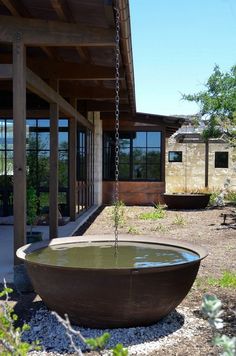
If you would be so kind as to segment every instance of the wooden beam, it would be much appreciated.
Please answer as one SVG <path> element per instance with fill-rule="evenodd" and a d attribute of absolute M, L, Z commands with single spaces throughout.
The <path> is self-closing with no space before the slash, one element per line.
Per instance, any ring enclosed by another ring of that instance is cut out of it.
<path fill-rule="evenodd" d="M 57 103 L 59 106 L 61 111 L 66 115 L 70 117 L 74 117 L 77 121 L 80 124 L 91 129 L 93 129 L 93 127 L 91 123 L 74 109 L 61 95 L 54 90 L 46 83 L 39 77 L 34 73 L 30 70 L 28 68 L 26 72 L 27 88 L 29 89 L 36 94 L 45 100 L 51 103 Z"/>
<path fill-rule="evenodd" d="M 57 103 L 50 103 L 50 165 L 49 188 L 49 239 L 58 238 L 58 157 L 58 139 L 59 127 L 58 123 L 59 115 L 59 107 Z M 51 81 L 50 83 L 51 87 L 53 87 L 55 91 L 58 91 L 58 81 Z"/>
<path fill-rule="evenodd" d="M 24 17 L 32 17 L 30 13 L 27 9 L 23 4 L 21 0 L 2 0 L 2 2 L 4 5 L 13 16 L 19 17 L 23 16 Z M 52 59 L 53 57 L 53 53 L 52 55 L 51 50 L 46 47 L 42 46 L 41 49 L 48 57 Z"/>
<path fill-rule="evenodd" d="M 81 86 L 81 84 L 76 82 L 62 81 L 60 83 L 60 92 L 63 97 L 71 97 L 69 96 L 75 97 L 86 100 L 93 99 L 93 100 L 98 99 L 104 99 L 102 100 L 111 99 L 115 99 L 115 90 L 113 89 L 101 87 L 97 88 L 97 86 Z M 120 93 L 120 99 L 127 98 L 127 91 L 121 90 Z"/>
<path fill-rule="evenodd" d="M 0 79 L 12 79 L 12 77 L 13 69 L 11 64 L 0 64 Z"/>
<path fill-rule="evenodd" d="M 29 59 L 27 62 L 28 67 L 42 78 L 46 79 L 50 78 L 62 80 L 115 80 L 115 71 L 113 67 L 108 67 L 89 64 L 84 64 L 68 62 L 62 62 L 47 60 L 37 60 Z M 125 71 L 121 70 L 120 77 L 121 80 L 124 79 L 124 72 Z"/>
<path fill-rule="evenodd" d="M 16 250 L 26 243 L 26 52 L 24 44 L 20 41 L 15 42 L 17 43 L 13 43 L 13 114 L 14 118 L 13 129 L 13 140 L 14 150 L 13 154 L 14 166 L 13 192 L 14 218 L 14 264 L 20 264 L 16 257 Z"/>
<path fill-rule="evenodd" d="M 18 1 L 12 0 L 1 0 L 1 1 L 4 5 L 9 11 L 12 15 L 17 17 L 20 16 L 26 17 L 30 17 L 30 14 L 26 7 L 23 4 L 21 0 L 16 0 Z"/>
<path fill-rule="evenodd" d="M 76 159 L 77 151 L 77 125 L 76 120 L 72 118 L 69 122 L 69 198 L 69 209 L 70 219 L 75 222 L 76 216 L 77 194 L 76 185 L 76 181 L 77 163 Z M 77 102 L 76 98 L 71 98 L 70 101 L 71 105 L 76 109 L 77 109 Z"/>
<path fill-rule="evenodd" d="M 24 43 L 31 46 L 93 46 L 97 47 L 115 46 L 115 41 L 114 30 L 102 28 L 90 27 L 79 24 L 61 23 L 63 22 L 41 20 L 7 16 L 0 16 L 0 42 L 13 42 L 17 36 L 21 35 Z"/>
<path fill-rule="evenodd" d="M 65 22 L 76 23 L 72 12 L 70 8 L 69 7 L 67 0 L 51 0 L 51 2 L 52 6 L 57 14 L 57 15 L 60 20 Z M 76 46 L 76 50 L 78 53 L 83 64 L 84 63 L 88 62 L 92 59 L 91 58 L 86 48 L 82 48 L 78 46 Z"/>
<path fill-rule="evenodd" d="M 87 111 L 91 111 L 108 112 L 114 113 L 115 109 L 115 105 L 114 102 L 89 100 L 89 101 L 86 102 L 86 107 Z M 130 112 L 131 108 L 130 107 L 128 104 L 120 104 L 119 107 L 120 111 L 125 112 Z M 78 100 L 78 107 L 84 102 L 82 101 Z"/>

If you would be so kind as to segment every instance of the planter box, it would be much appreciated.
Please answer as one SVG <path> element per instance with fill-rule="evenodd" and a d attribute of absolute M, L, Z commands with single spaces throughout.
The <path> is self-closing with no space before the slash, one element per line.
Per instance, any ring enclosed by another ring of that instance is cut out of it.
<path fill-rule="evenodd" d="M 27 232 L 27 244 L 36 242 L 41 241 L 42 241 L 42 232 Z"/>
<path fill-rule="evenodd" d="M 179 194 L 181 193 L 174 194 L 170 194 L 165 193 L 163 196 L 165 204 L 167 205 L 169 209 L 204 209 L 208 205 L 210 197 L 211 194 L 191 194 L 187 193 Z"/>

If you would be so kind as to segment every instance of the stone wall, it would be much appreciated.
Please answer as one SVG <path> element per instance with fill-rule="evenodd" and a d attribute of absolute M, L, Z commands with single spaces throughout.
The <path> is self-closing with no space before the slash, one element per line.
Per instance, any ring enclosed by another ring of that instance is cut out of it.
<path fill-rule="evenodd" d="M 205 143 L 199 142 L 179 143 L 172 139 L 167 140 L 166 147 L 166 192 L 175 192 L 199 190 L 205 189 Z M 221 143 L 209 142 L 209 169 L 208 184 L 209 190 L 218 190 L 222 188 L 226 179 L 230 179 L 230 189 L 236 190 L 236 149 L 230 148 L 227 144 Z M 228 152 L 229 160 L 228 168 L 215 168 L 215 152 L 223 152 L 221 151 Z M 168 162 L 168 151 L 182 151 L 182 162 Z"/>

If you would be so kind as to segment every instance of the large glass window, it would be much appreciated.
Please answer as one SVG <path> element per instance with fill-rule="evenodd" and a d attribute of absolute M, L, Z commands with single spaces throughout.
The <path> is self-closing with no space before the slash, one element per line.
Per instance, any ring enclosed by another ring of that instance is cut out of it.
<path fill-rule="evenodd" d="M 119 180 L 161 180 L 161 132 L 154 131 L 156 132 L 120 132 L 119 139 Z M 103 149 L 103 176 L 104 180 L 113 180 L 115 176 L 115 138 L 113 133 L 109 132 L 104 132 Z"/>
<path fill-rule="evenodd" d="M 90 130 L 86 130 L 82 128 L 78 128 L 77 137 L 77 182 L 78 196 L 77 213 L 79 214 L 83 212 L 93 205 L 94 201 L 94 180 L 93 171 L 94 167 L 93 154 L 93 134 Z"/>
<path fill-rule="evenodd" d="M 50 121 L 47 119 L 32 119 L 28 118 L 26 122 L 26 144 L 27 166 L 27 186 L 31 185 L 35 188 L 40 200 L 40 210 L 49 206 L 49 179 L 50 135 Z M 13 211 L 12 203 L 13 179 L 13 119 L 0 119 L 0 216 L 12 215 Z M 59 204 L 62 208 L 62 215 L 68 215 L 68 155 L 68 119 L 60 119 L 59 122 Z"/>

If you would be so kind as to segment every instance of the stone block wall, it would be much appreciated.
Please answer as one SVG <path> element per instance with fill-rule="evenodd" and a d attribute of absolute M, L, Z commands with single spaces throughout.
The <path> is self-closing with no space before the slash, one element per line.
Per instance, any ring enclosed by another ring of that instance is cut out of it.
<path fill-rule="evenodd" d="M 205 189 L 205 143 L 201 142 L 195 142 L 181 143 L 177 142 L 170 138 L 166 143 L 166 192 L 178 192 L 185 191 L 190 192 L 196 190 L 200 190 Z M 208 188 L 210 190 L 218 190 L 222 188 L 226 179 L 230 179 L 230 189 L 236 190 L 236 149 L 230 148 L 227 144 L 223 143 L 209 142 L 209 149 Z M 215 152 L 228 152 L 229 161 L 228 162 L 228 168 L 215 168 Z M 168 162 L 168 151 L 182 151 L 182 162 Z"/>

